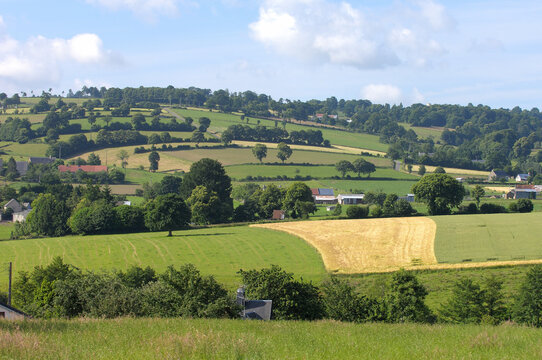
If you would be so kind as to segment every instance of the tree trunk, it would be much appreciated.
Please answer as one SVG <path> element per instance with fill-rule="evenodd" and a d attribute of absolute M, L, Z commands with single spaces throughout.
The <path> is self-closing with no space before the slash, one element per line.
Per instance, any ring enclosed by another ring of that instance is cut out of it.
<path fill-rule="evenodd" d="M 172 237 L 172 230 L 169 230 L 168 237 Z"/>

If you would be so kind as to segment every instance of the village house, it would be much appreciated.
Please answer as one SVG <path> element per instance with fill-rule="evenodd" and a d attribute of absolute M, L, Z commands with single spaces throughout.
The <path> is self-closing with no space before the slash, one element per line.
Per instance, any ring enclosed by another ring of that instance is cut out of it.
<path fill-rule="evenodd" d="M 242 319 L 259 320 L 271 320 L 272 304 L 272 300 L 245 300 L 245 291 L 244 287 L 239 287 L 236 293 L 236 302 L 242 309 L 240 314 Z"/>
<path fill-rule="evenodd" d="M 21 223 L 26 221 L 26 219 L 31 210 L 32 209 L 27 209 L 20 212 L 13 213 L 12 218 L 13 223 L 17 222 Z"/>
<path fill-rule="evenodd" d="M 333 189 L 319 188 L 315 188 L 311 189 L 313 199 L 314 199 L 315 204 L 319 204 L 332 205 L 337 203 L 337 199 L 334 195 Z"/>
<path fill-rule="evenodd" d="M 348 194 L 342 195 L 344 194 L 339 194 L 337 198 L 339 204 L 344 205 L 353 205 L 362 204 L 363 198 L 364 198 L 364 194 Z"/>
<path fill-rule="evenodd" d="M 30 162 L 24 161 L 16 161 L 16 169 L 20 176 L 25 176 L 28 171 L 29 163 Z"/>
<path fill-rule="evenodd" d="M 530 174 L 518 174 L 515 179 L 516 182 L 527 182 L 529 175 Z"/>
<path fill-rule="evenodd" d="M 501 170 L 492 170 L 489 175 L 488 177 L 488 181 L 508 181 L 509 177 L 507 173 L 505 171 Z"/>
<path fill-rule="evenodd" d="M 26 318 L 29 318 L 30 316 L 19 310 L 8 305 L 7 305 L 0 303 L 0 319 L 13 320 L 22 320 Z"/>
<path fill-rule="evenodd" d="M 23 206 L 16 200 L 14 199 L 9 200 L 4 206 L 4 211 L 8 210 L 6 209 L 11 209 L 13 213 L 21 212 L 23 210 Z"/>

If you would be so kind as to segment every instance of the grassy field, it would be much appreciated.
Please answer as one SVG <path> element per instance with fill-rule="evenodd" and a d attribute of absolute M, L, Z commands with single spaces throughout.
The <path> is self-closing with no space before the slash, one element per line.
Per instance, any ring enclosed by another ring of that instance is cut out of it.
<path fill-rule="evenodd" d="M 444 129 L 443 128 L 425 127 L 421 127 L 411 126 L 410 124 L 406 123 L 397 123 L 402 126 L 407 130 L 411 129 L 417 134 L 419 138 L 427 138 L 432 137 L 435 141 L 439 140 Z"/>
<path fill-rule="evenodd" d="M 349 132 L 323 128 L 316 128 L 289 123 L 285 126 L 287 131 L 297 131 L 311 129 L 316 129 L 321 130 L 324 138 L 329 140 L 334 145 L 341 145 L 385 152 L 387 151 L 388 145 L 379 142 L 379 137 L 375 135 Z M 220 133 L 225 130 L 228 126 L 235 124 L 242 124 L 247 125 L 246 120 L 242 121 L 239 115 L 212 112 L 189 109 L 174 109 L 172 110 L 184 117 L 192 117 L 196 123 L 200 117 L 208 117 L 211 121 L 210 131 Z M 275 127 L 275 120 L 259 119 L 261 126 Z M 258 119 L 251 117 L 248 125 L 256 126 Z M 283 125 L 279 121 L 279 126 Z"/>
<path fill-rule="evenodd" d="M 147 233 L 93 236 L 71 236 L 60 238 L 54 238 L 8 241 L 0 241 L 0 252 L 3 261 L 13 261 L 15 271 L 30 270 L 35 266 L 48 264 L 54 256 L 62 256 L 65 262 L 84 269 L 94 270 L 107 269 L 125 269 L 131 265 L 150 266 L 161 272 L 169 265 L 177 266 L 184 263 L 193 263 L 205 274 L 215 275 L 217 279 L 231 287 L 238 285 L 236 273 L 240 268 L 249 269 L 266 267 L 276 264 L 297 275 L 309 280 L 319 281 L 326 275 L 319 253 L 304 241 L 286 233 L 264 229 L 250 228 L 246 226 L 231 227 L 201 229 L 174 232 L 174 237 L 166 237 L 167 233 Z M 0 278 L 1 289 L 5 288 L 7 279 Z"/>
<path fill-rule="evenodd" d="M 342 175 L 335 169 L 335 166 L 328 165 L 316 166 L 294 166 L 288 165 L 284 166 L 278 165 L 232 165 L 225 168 L 229 176 L 237 179 L 244 178 L 249 175 L 252 176 L 260 176 L 275 177 L 281 175 L 286 175 L 289 177 L 293 177 L 297 175 L 304 176 L 308 176 L 309 175 L 315 178 L 321 178 L 338 176 Z M 371 178 L 401 179 L 410 180 L 417 179 L 417 177 L 412 175 L 397 172 L 391 169 L 377 168 L 376 172 L 371 174 Z M 366 179 L 365 175 L 362 175 L 362 181 Z"/>
<path fill-rule="evenodd" d="M 327 270 L 333 273 L 364 273 L 394 271 L 400 268 L 409 268 L 413 266 L 437 264 L 433 248 L 436 229 L 435 223 L 430 218 L 415 217 L 405 218 L 371 219 L 276 223 L 255 225 L 252 227 L 259 227 L 283 231 L 302 238 L 315 247 L 321 254 Z"/>
<path fill-rule="evenodd" d="M 542 213 L 530 213 L 528 214 L 503 214 L 450 216 L 432 217 L 437 224 L 437 233 L 435 243 L 435 254 L 439 262 L 459 263 L 464 261 L 471 262 L 521 260 L 542 259 L 542 243 L 538 235 L 542 232 Z"/>
<path fill-rule="evenodd" d="M 541 355 L 542 330 L 518 326 L 430 325 L 400 324 L 355 324 L 330 321 L 307 322 L 295 321 L 274 321 L 270 322 L 231 320 L 183 319 L 134 319 L 127 318 L 112 320 L 40 320 L 20 322 L 0 321 L 0 359 L 94 359 L 98 360 L 113 359 L 391 359 L 432 359 L 539 359 Z"/>
<path fill-rule="evenodd" d="M 33 156 L 44 156 L 49 145 L 41 143 L 32 143 L 22 144 L 11 142 L 0 142 L 0 150 L 6 153 L 8 155 L 1 155 L 6 160 L 13 156 L 17 160 L 23 159 L 28 161 L 28 157 Z"/>

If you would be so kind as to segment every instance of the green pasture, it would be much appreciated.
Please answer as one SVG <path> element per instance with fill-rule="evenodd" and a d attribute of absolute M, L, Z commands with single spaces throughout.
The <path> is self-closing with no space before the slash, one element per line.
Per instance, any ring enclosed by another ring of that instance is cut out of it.
<path fill-rule="evenodd" d="M 258 161 L 253 154 L 251 148 L 229 148 L 225 149 L 195 149 L 175 151 L 167 153 L 172 156 L 192 162 L 197 161 L 202 158 L 211 158 L 219 161 L 225 166 L 252 163 L 257 163 Z M 345 160 L 352 161 L 359 157 L 358 155 L 299 150 L 294 150 L 292 155 L 286 163 L 294 163 L 329 164 L 334 164 L 341 160 Z M 267 157 L 263 159 L 263 163 L 275 163 L 280 161 L 277 157 L 277 149 L 272 149 L 268 148 L 267 153 Z M 377 158 L 367 157 L 368 160 L 379 159 Z"/>
<path fill-rule="evenodd" d="M 5 122 L 5 120 L 9 117 L 16 118 L 27 119 L 33 124 L 41 123 L 45 117 L 46 115 L 45 113 L 37 114 L 32 114 L 28 112 L 28 109 L 19 109 L 19 113 L 17 114 L 12 113 L 4 114 L 0 115 L 0 122 Z"/>
<path fill-rule="evenodd" d="M 258 164 L 256 165 L 232 165 L 225 168 L 229 176 L 236 179 L 241 179 L 247 176 L 264 176 L 269 177 L 284 176 L 293 177 L 297 175 L 302 176 L 306 176 L 310 175 L 314 178 L 327 178 L 342 175 L 336 170 L 334 165 L 309 166 L 275 165 Z M 403 179 L 414 180 L 418 177 L 384 168 L 377 168 L 376 172 L 372 173 L 369 178 Z M 361 174 L 362 180 L 367 179 L 366 175 Z M 351 177 L 357 177 L 358 174 L 350 173 Z"/>
<path fill-rule="evenodd" d="M 437 230 L 435 242 L 435 252 L 438 262 L 443 263 L 480 262 L 494 260 L 502 261 L 511 260 L 526 260 L 542 258 L 542 243 L 539 235 L 542 231 L 542 213 L 511 214 L 462 215 L 431 217 L 437 223 Z"/>
<path fill-rule="evenodd" d="M 413 126 L 407 123 L 397 123 L 402 126 L 407 130 L 411 129 L 417 134 L 419 138 L 427 138 L 432 137 L 435 141 L 440 139 L 443 129 L 438 128 L 424 127 L 419 127 Z"/>
<path fill-rule="evenodd" d="M 349 192 L 352 190 L 362 190 L 362 192 L 373 191 L 381 191 L 385 193 L 394 193 L 403 196 L 411 192 L 412 185 L 414 185 L 418 180 L 376 180 L 361 178 L 363 179 L 352 179 L 342 180 L 326 179 L 318 180 L 319 187 L 333 188 L 342 192 Z"/>
<path fill-rule="evenodd" d="M 377 323 L 357 324 L 332 321 L 255 321 L 208 319 L 145 319 L 123 318 L 110 320 L 92 319 L 20 321 L 16 322 L 0 321 L 0 358 L 11 359 L 75 360 L 80 359 L 299 359 L 385 359 L 393 360 L 488 359 L 539 359 L 542 342 L 542 329 L 514 326 L 442 325 L 392 324 Z"/>
<path fill-rule="evenodd" d="M 127 168 L 126 173 L 125 182 L 135 184 L 142 184 L 147 182 L 150 183 L 160 182 L 164 176 L 168 175 L 160 172 L 152 172 L 145 170 Z"/>
<path fill-rule="evenodd" d="M 321 130 L 324 138 L 329 140 L 333 144 L 386 152 L 388 148 L 388 144 L 383 144 L 379 142 L 379 137 L 374 135 L 350 132 L 319 127 L 312 127 L 289 123 L 287 123 L 285 129 L 288 131 L 296 130 L 297 131 L 311 129 Z M 171 109 L 176 113 L 184 117 L 193 117 L 195 124 L 200 117 L 208 117 L 211 121 L 210 130 L 220 133 L 225 130 L 228 126 L 235 124 L 240 124 L 247 125 L 246 118 L 243 121 L 239 115 L 230 114 L 189 109 Z M 275 120 L 261 119 L 253 118 L 249 117 L 249 121 L 248 125 L 253 126 L 259 125 L 269 127 L 275 127 Z M 278 120 L 278 126 L 282 128 L 282 122 Z"/>
<path fill-rule="evenodd" d="M 173 237 L 167 237 L 167 232 L 111 235 L 81 236 L 7 241 L 0 241 L 0 252 L 3 261 L 13 261 L 16 272 L 30 270 L 37 265 L 46 265 L 56 256 L 62 256 L 65 262 L 86 270 L 125 269 L 132 265 L 151 266 L 160 272 L 170 265 L 178 266 L 185 263 L 193 263 L 204 274 L 216 276 L 217 280 L 233 288 L 240 282 L 236 274 L 239 269 L 249 269 L 266 267 L 275 264 L 307 280 L 320 281 L 325 275 L 325 270 L 319 253 L 304 241 L 296 237 L 283 232 L 245 226 L 218 227 L 181 231 L 175 231 Z M 5 288 L 7 279 L 0 277 L 1 289 Z"/>
<path fill-rule="evenodd" d="M 14 142 L 0 142 L 0 151 L 7 153 L 1 157 L 6 160 L 13 156 L 17 160 L 28 160 L 28 157 L 33 156 L 40 157 L 45 155 L 48 145 L 43 143 L 31 143 L 21 144 Z"/>

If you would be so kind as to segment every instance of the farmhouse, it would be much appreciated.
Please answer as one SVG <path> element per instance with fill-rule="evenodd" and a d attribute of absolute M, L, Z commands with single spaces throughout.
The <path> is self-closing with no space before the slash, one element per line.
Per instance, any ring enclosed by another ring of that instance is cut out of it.
<path fill-rule="evenodd" d="M 488 180 L 489 181 L 508 181 L 509 177 L 507 173 L 505 171 L 501 170 L 492 170 L 489 175 Z"/>
<path fill-rule="evenodd" d="M 515 179 L 516 182 L 527 182 L 529 175 L 527 174 L 518 174 Z"/>
<path fill-rule="evenodd" d="M 78 171 L 81 171 L 89 173 L 107 172 L 107 166 L 99 165 L 67 165 L 69 166 L 63 165 L 59 165 L 58 168 L 59 172 L 63 173 L 66 172 L 72 172 L 74 173 Z"/>
<path fill-rule="evenodd" d="M 245 291 L 244 287 L 240 287 L 237 291 L 236 299 L 236 303 L 242 308 L 240 316 L 245 319 L 260 320 L 270 320 L 271 316 L 272 306 L 272 300 L 245 300 Z"/>
<path fill-rule="evenodd" d="M 20 176 L 25 176 L 28 171 L 29 163 L 25 161 L 16 161 L 16 169 Z"/>
<path fill-rule="evenodd" d="M 19 310 L 8 305 L 7 305 L 0 303 L 0 319 L 13 320 L 21 320 L 30 317 L 30 316 Z"/>
<path fill-rule="evenodd" d="M 49 164 L 57 160 L 55 157 L 30 157 L 28 162 L 31 164 Z"/>
<path fill-rule="evenodd" d="M 4 206 L 4 210 L 10 209 L 14 212 L 13 213 L 21 212 L 23 209 L 22 205 L 16 200 L 14 199 L 9 200 Z"/>
<path fill-rule="evenodd" d="M 323 204 L 330 205 L 335 204 L 337 203 L 337 199 L 334 195 L 333 189 L 319 188 L 313 188 L 315 189 L 311 189 L 313 198 L 316 205 L 317 204 Z"/>
<path fill-rule="evenodd" d="M 26 219 L 31 210 L 32 209 L 29 209 L 18 212 L 13 213 L 13 217 L 12 220 L 14 223 L 17 222 L 21 223 L 26 221 Z"/>
<path fill-rule="evenodd" d="M 339 204 L 344 205 L 352 205 L 361 204 L 364 197 L 364 194 L 345 194 L 347 195 L 339 194 L 337 198 Z"/>

